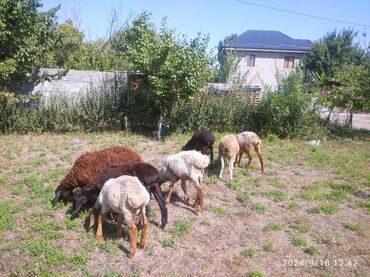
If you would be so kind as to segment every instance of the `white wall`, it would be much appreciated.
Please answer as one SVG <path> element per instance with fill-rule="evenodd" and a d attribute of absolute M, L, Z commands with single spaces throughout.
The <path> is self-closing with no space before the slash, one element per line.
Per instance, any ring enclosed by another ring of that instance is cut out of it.
<path fill-rule="evenodd" d="M 239 70 L 238 74 L 245 77 L 245 82 L 247 85 L 264 87 L 266 85 L 270 86 L 273 90 L 277 87 L 276 74 L 277 70 L 282 73 L 285 74 L 289 73 L 292 69 L 284 68 L 284 56 L 295 56 L 294 62 L 295 66 L 299 64 L 303 56 L 303 53 L 293 53 L 285 52 L 287 53 L 277 52 L 268 52 L 246 51 L 238 51 L 238 56 L 242 57 L 239 64 Z M 255 55 L 255 66 L 247 66 L 246 64 L 245 55 Z"/>
<path fill-rule="evenodd" d="M 97 88 L 103 85 L 105 81 L 115 78 L 116 74 L 123 75 L 126 79 L 126 72 L 115 73 L 114 72 L 86 71 L 80 70 L 69 70 L 66 75 L 59 78 L 48 81 L 42 82 L 28 89 L 32 94 L 39 94 L 45 97 L 49 97 L 49 96 L 57 93 L 61 93 L 68 96 L 72 96 L 81 95 L 93 88 Z M 40 74 L 47 73 L 52 75 L 57 73 L 59 69 L 44 68 L 40 70 Z"/>

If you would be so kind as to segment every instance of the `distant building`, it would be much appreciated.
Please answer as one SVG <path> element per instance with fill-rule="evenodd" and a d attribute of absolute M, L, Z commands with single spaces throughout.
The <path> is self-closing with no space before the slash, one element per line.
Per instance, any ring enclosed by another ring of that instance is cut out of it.
<path fill-rule="evenodd" d="M 235 80 L 237 76 L 245 76 L 240 80 L 243 80 L 243 84 L 253 87 L 258 87 L 262 88 L 266 85 L 273 89 L 277 87 L 276 74 L 278 72 L 285 74 L 292 70 L 296 66 L 300 64 L 304 55 L 310 52 L 312 41 L 305 39 L 294 39 L 278 31 L 248 30 L 221 48 L 219 55 L 231 54 L 236 57 L 239 62 L 236 70 L 233 74 L 231 80 Z"/>

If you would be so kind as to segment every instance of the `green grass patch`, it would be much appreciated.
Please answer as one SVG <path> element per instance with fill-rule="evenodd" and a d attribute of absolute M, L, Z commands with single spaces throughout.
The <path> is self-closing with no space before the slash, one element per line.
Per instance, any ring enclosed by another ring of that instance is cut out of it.
<path fill-rule="evenodd" d="M 63 251 L 62 250 L 50 249 L 47 254 L 46 257 L 47 263 L 53 266 L 57 267 L 62 265 L 68 262 L 68 255 Z"/>
<path fill-rule="evenodd" d="M 85 266 L 87 263 L 89 259 L 86 253 L 81 251 L 77 251 L 71 259 L 70 262 L 71 265 L 74 269 Z"/>
<path fill-rule="evenodd" d="M 240 178 L 238 177 L 239 173 L 235 173 L 235 178 L 229 182 L 228 183 L 229 188 L 236 190 L 240 189 L 244 189 L 249 187 L 252 186 L 258 187 L 260 186 L 262 181 L 261 180 L 260 178 L 252 176 L 248 177 L 242 176 L 244 177 Z M 247 171 L 246 172 L 249 174 Z"/>
<path fill-rule="evenodd" d="M 342 200 L 347 198 L 347 192 L 355 189 L 355 187 L 353 186 L 341 184 L 340 185 L 336 184 L 333 180 L 325 180 L 309 185 L 303 186 L 304 192 L 301 193 L 301 198 L 305 200 L 332 200 L 337 201 Z"/>
<path fill-rule="evenodd" d="M 310 246 L 304 250 L 304 252 L 312 256 L 319 254 L 319 253 L 316 247 L 312 246 Z"/>
<path fill-rule="evenodd" d="M 298 231 L 298 232 L 305 233 L 309 232 L 310 230 L 310 229 L 309 225 L 304 222 L 303 222 L 299 220 L 296 220 L 292 222 L 289 226 L 291 228 Z"/>
<path fill-rule="evenodd" d="M 250 200 L 250 196 L 248 192 L 242 191 L 238 191 L 236 195 L 236 199 L 243 204 L 247 204 Z"/>
<path fill-rule="evenodd" d="M 210 205 L 206 205 L 204 209 L 208 211 L 210 211 L 220 216 L 225 214 L 225 209 L 222 207 L 217 207 Z"/>
<path fill-rule="evenodd" d="M 290 203 L 284 204 L 284 208 L 286 208 L 288 210 L 292 211 L 297 209 L 298 207 L 299 209 L 299 204 L 295 201 L 291 201 Z"/>
<path fill-rule="evenodd" d="M 311 213 L 322 213 L 330 215 L 337 213 L 338 209 L 336 205 L 330 204 L 323 204 L 315 207 L 310 210 Z"/>
<path fill-rule="evenodd" d="M 293 237 L 292 240 L 293 245 L 296 246 L 305 246 L 307 245 L 307 241 L 303 239 L 297 237 Z"/>
<path fill-rule="evenodd" d="M 162 242 L 162 246 L 165 248 L 173 248 L 175 244 L 175 241 L 173 237 L 165 239 Z"/>
<path fill-rule="evenodd" d="M 0 231 L 3 230 L 8 229 L 13 230 L 16 226 L 16 221 L 14 215 L 15 213 L 19 211 L 19 208 L 13 205 L 10 200 L 5 200 L 7 201 L 0 202 Z"/>
<path fill-rule="evenodd" d="M 256 211 L 261 214 L 262 214 L 266 213 L 267 209 L 266 206 L 261 203 L 256 203 L 252 205 L 252 209 Z"/>
<path fill-rule="evenodd" d="M 264 277 L 264 274 L 262 272 L 256 271 L 251 271 L 253 272 L 249 272 L 248 277 Z"/>
<path fill-rule="evenodd" d="M 356 231 L 360 230 L 360 223 L 352 223 L 346 222 L 348 223 L 343 223 L 343 226 L 347 229 L 351 230 L 352 231 Z"/>
<path fill-rule="evenodd" d="M 190 228 L 192 224 L 192 221 L 185 219 L 179 219 L 175 221 L 175 226 L 170 229 L 169 230 L 170 233 L 175 236 L 180 237 L 184 236 L 188 231 Z"/>
<path fill-rule="evenodd" d="M 264 228 L 265 231 L 278 231 L 282 230 L 282 225 L 279 223 L 273 222 L 271 222 L 267 224 Z"/>
<path fill-rule="evenodd" d="M 104 252 L 112 254 L 118 253 L 117 252 L 119 249 L 117 242 L 114 240 L 106 240 L 99 244 L 99 248 L 103 250 Z M 139 233 L 138 236 L 139 238 Z"/>
<path fill-rule="evenodd" d="M 274 178 L 273 178 L 269 180 L 270 184 L 271 185 L 276 188 L 281 189 L 287 188 L 285 187 L 287 186 L 283 184 L 280 179 Z"/>
<path fill-rule="evenodd" d="M 274 249 L 273 244 L 270 242 L 262 246 L 263 251 L 270 252 L 272 252 Z"/>
<path fill-rule="evenodd" d="M 4 176 L 0 176 L 0 186 L 5 186 L 5 185 L 7 182 L 7 178 Z"/>
<path fill-rule="evenodd" d="M 78 220 L 72 220 L 68 218 L 66 218 L 65 221 L 65 225 L 67 229 L 73 229 L 78 227 L 79 225 L 77 221 Z"/>
<path fill-rule="evenodd" d="M 261 195 L 270 198 L 274 200 L 277 200 L 282 201 L 286 199 L 286 196 L 283 191 L 279 190 L 274 190 L 276 191 L 264 191 L 252 192 L 251 195 Z"/>
<path fill-rule="evenodd" d="M 242 251 L 242 255 L 245 257 L 252 258 L 255 254 L 256 250 L 255 252 L 255 249 L 251 248 L 247 248 Z"/>
<path fill-rule="evenodd" d="M 364 200 L 361 204 L 361 206 L 368 215 L 370 215 L 370 201 L 368 200 Z"/>

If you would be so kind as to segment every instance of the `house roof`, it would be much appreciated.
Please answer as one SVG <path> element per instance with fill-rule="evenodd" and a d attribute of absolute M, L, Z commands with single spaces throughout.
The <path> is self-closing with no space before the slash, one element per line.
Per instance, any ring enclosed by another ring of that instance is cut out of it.
<path fill-rule="evenodd" d="M 311 50 L 311 46 L 312 42 L 306 39 L 294 39 L 278 31 L 256 30 L 248 30 L 231 41 L 222 48 L 252 49 L 259 50 L 293 51 L 308 52 Z"/>

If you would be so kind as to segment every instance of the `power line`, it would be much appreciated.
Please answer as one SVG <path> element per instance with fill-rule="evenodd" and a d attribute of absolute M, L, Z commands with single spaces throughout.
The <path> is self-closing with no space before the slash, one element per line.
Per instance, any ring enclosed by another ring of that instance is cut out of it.
<path fill-rule="evenodd" d="M 331 18 L 317 16 L 303 13 L 289 10 L 283 9 L 265 5 L 260 4 L 246 1 L 242 0 L 233 0 L 235 1 L 249 5 L 265 8 L 271 9 L 275 10 L 292 14 L 319 19 L 324 20 L 347 24 L 356 25 L 364 27 L 370 27 L 370 25 L 358 23 L 347 21 L 339 20 Z"/>

